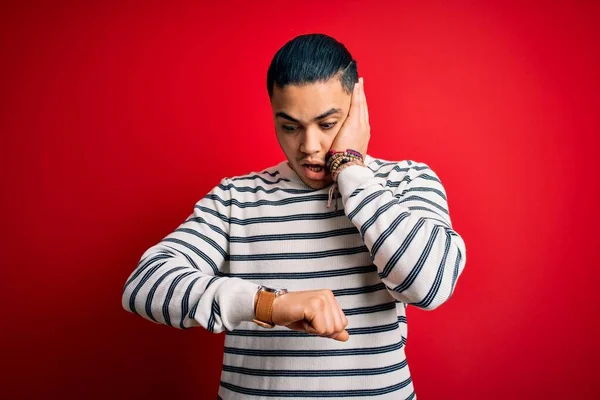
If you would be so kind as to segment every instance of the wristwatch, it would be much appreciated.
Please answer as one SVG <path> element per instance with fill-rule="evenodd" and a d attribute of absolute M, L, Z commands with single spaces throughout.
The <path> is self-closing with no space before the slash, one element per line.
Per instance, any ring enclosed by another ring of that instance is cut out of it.
<path fill-rule="evenodd" d="M 278 289 L 272 288 L 262 285 L 258 286 L 256 305 L 255 308 L 255 317 L 253 320 L 256 324 L 264 328 L 273 328 L 276 326 L 272 320 L 272 307 L 275 298 L 289 292 L 285 289 Z"/>

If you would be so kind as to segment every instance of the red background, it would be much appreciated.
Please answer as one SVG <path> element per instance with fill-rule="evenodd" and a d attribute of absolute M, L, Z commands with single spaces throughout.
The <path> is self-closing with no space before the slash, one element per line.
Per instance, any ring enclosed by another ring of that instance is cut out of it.
<path fill-rule="evenodd" d="M 598 230 L 600 103 L 599 2 L 527 5 L 444 2 L 309 2 L 212 3 L 82 2 L 14 2 L 0 5 L 1 85 L 0 97 L 2 306 L 0 395 L 4 398 L 215 398 L 219 380 L 223 337 L 197 329 L 183 331 L 152 324 L 121 309 L 121 289 L 145 249 L 166 235 L 188 216 L 195 202 L 222 178 L 267 167 L 283 159 L 275 138 L 265 84 L 266 68 L 277 49 L 298 33 L 327 32 L 345 43 L 358 61 L 369 103 L 372 131 L 370 154 L 381 158 L 425 161 L 439 174 L 447 190 L 453 225 L 467 243 L 467 266 L 452 300 L 432 313 L 409 308 L 408 356 L 419 399 L 592 398 L 600 397 L 598 300 L 600 236 Z"/>

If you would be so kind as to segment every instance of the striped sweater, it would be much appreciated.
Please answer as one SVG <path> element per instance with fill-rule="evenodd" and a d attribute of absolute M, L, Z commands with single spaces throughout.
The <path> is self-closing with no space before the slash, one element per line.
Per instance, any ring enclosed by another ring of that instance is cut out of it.
<path fill-rule="evenodd" d="M 123 308 L 152 321 L 183 329 L 198 325 L 214 333 L 226 332 L 221 379 L 217 397 L 225 400 L 255 398 L 347 398 L 416 399 L 415 393 L 405 355 L 407 333 L 406 306 L 411 305 L 428 310 L 434 309 L 450 297 L 466 262 L 465 243 L 452 228 L 445 191 L 438 177 L 426 164 L 411 161 L 391 162 L 366 156 L 366 167 L 352 166 L 341 172 L 338 179 L 339 197 L 327 208 L 328 188 L 314 190 L 305 185 L 285 161 L 260 173 L 225 179 L 196 204 L 189 218 L 159 243 L 147 250 L 125 284 L 123 295 Z M 349 341 L 341 342 L 279 327 L 272 329 L 261 328 L 252 322 L 254 298 L 259 284 L 291 290 L 331 289 L 348 319 Z"/>

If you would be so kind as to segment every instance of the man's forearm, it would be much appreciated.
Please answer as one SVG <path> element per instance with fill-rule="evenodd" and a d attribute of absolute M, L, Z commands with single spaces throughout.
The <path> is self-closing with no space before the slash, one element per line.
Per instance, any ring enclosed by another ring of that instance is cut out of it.
<path fill-rule="evenodd" d="M 410 182 L 402 191 L 410 195 L 395 194 L 392 188 L 385 186 L 375 179 L 372 171 L 367 167 L 351 166 L 341 173 L 338 181 L 347 215 L 359 230 L 383 281 L 392 295 L 398 300 L 428 309 L 436 308 L 450 297 L 466 261 L 466 255 L 464 241 L 451 227 L 444 190 L 439 180 L 417 179 L 416 177 L 405 179 Z M 436 175 L 431 171 L 430 176 Z"/>

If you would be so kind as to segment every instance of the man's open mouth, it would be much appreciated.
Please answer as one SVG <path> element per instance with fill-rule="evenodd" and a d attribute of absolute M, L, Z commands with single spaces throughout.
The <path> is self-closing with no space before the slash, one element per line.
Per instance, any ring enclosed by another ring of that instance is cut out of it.
<path fill-rule="evenodd" d="M 305 164 L 306 167 L 312 171 L 316 172 L 320 172 L 323 170 L 323 166 L 314 164 Z"/>

